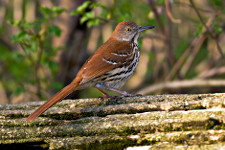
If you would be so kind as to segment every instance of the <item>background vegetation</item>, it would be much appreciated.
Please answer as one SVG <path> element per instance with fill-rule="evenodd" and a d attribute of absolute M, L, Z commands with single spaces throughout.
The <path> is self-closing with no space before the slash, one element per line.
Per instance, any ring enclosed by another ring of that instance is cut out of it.
<path fill-rule="evenodd" d="M 16 0 L 12 1 L 8 0 L 0 0 L 0 104 L 9 103 L 15 103 L 38 100 L 45 100 L 70 82 L 75 76 L 79 69 L 85 61 L 111 34 L 117 23 L 126 20 L 134 21 L 139 25 L 154 25 L 156 29 L 142 33 L 139 39 L 139 44 L 141 51 L 141 55 L 140 62 L 135 74 L 128 82 L 124 88 L 129 91 L 145 94 L 190 93 L 201 93 L 224 92 L 225 88 L 225 61 L 224 57 L 225 51 L 225 2 L 220 0 L 200 0 L 196 1 L 190 0 L 186 1 L 180 0 L 168 1 L 170 0 L 106 0 L 87 1 L 81 0 L 56 0 L 52 1 L 40 0 Z M 96 97 L 101 95 L 93 88 L 75 92 L 67 98 Z"/>

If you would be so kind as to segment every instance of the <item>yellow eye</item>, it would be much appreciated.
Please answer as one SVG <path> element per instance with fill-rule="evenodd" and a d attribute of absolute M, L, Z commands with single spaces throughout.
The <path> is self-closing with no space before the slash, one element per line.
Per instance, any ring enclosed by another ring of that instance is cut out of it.
<path fill-rule="evenodd" d="M 130 28 L 126 28 L 126 31 L 129 32 L 133 29 Z"/>

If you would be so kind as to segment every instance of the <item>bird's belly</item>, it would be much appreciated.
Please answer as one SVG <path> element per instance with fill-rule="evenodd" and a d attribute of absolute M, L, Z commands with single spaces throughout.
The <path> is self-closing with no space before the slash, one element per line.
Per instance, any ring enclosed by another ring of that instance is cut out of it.
<path fill-rule="evenodd" d="M 119 89 L 122 87 L 129 78 L 134 72 L 138 64 L 139 58 L 139 51 L 137 51 L 134 58 L 130 64 L 128 65 L 116 68 L 106 73 L 101 76 L 99 82 L 96 84 L 100 85 L 114 88 Z"/>

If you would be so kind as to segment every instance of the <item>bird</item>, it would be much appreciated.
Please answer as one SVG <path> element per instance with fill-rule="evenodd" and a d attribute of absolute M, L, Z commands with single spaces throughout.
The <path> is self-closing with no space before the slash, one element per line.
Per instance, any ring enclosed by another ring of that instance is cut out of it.
<path fill-rule="evenodd" d="M 109 98 L 112 97 L 105 92 L 107 91 L 113 91 L 118 93 L 124 96 L 136 96 L 135 94 L 131 94 L 125 91 L 120 90 L 120 89 L 134 72 L 138 64 L 139 60 L 140 53 L 137 40 L 139 36 L 140 32 L 149 29 L 153 29 L 154 27 L 153 25 L 139 26 L 135 23 L 131 21 L 125 21 L 118 23 L 115 29 L 109 39 L 98 48 L 92 56 L 90 56 L 78 72 L 76 76 L 70 84 L 66 86 L 61 90 L 49 99 L 47 101 L 31 114 L 26 119 L 25 121 L 32 121 L 52 106 L 67 96 L 73 91 L 93 87 L 97 88 L 103 95 L 102 98 Z"/>

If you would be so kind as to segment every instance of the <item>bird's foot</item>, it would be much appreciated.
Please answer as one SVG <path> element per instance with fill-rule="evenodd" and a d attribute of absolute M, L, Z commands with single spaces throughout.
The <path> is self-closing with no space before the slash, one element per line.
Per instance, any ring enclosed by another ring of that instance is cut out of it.
<path fill-rule="evenodd" d="M 102 100 L 106 98 L 112 100 L 118 100 L 124 97 L 120 96 L 114 96 L 108 95 L 104 95 L 97 98 L 103 99 Z"/>
<path fill-rule="evenodd" d="M 139 97 L 143 95 L 139 94 L 135 94 L 125 93 L 127 94 L 123 94 L 119 96 L 113 96 L 106 94 L 108 95 L 104 95 L 97 98 L 103 99 L 105 98 L 114 99 L 120 99 L 126 97 Z"/>
<path fill-rule="evenodd" d="M 143 95 L 141 94 L 133 94 L 127 93 L 122 95 L 120 96 L 122 97 L 139 97 Z"/>

